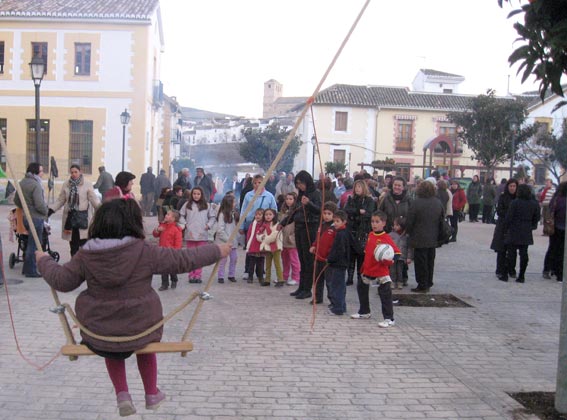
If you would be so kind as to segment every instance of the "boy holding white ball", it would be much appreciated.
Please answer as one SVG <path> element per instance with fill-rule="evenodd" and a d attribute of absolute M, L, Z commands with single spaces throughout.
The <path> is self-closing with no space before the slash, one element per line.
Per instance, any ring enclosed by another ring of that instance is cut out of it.
<path fill-rule="evenodd" d="M 384 321 L 378 323 L 378 327 L 387 328 L 395 324 L 394 319 L 391 285 L 392 280 L 389 275 L 389 269 L 397 255 L 397 259 L 401 255 L 400 251 L 390 236 L 384 230 L 387 220 L 387 214 L 379 210 L 373 213 L 371 219 L 371 224 L 372 232 L 369 234 L 365 249 L 364 261 L 361 269 L 362 277 L 362 281 L 358 282 L 357 289 L 360 307 L 358 312 L 350 316 L 354 319 L 367 319 L 371 317 L 369 298 L 369 285 L 374 284 L 378 285 L 378 290 L 381 302 L 382 312 Z"/>

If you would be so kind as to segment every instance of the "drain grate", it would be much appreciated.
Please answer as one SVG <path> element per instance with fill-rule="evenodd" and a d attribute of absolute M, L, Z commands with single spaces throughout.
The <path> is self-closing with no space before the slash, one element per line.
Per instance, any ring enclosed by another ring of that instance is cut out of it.
<path fill-rule="evenodd" d="M 450 294 L 394 294 L 393 297 L 394 304 L 397 306 L 416 307 L 426 307 L 449 308 L 468 308 L 473 306 Z"/>
<path fill-rule="evenodd" d="M 508 393 L 510 396 L 524 406 L 526 408 L 521 410 L 523 414 L 531 414 L 536 416 L 543 420 L 567 420 L 567 415 L 558 413 L 554 406 L 555 392 L 520 392 L 518 393 Z"/>

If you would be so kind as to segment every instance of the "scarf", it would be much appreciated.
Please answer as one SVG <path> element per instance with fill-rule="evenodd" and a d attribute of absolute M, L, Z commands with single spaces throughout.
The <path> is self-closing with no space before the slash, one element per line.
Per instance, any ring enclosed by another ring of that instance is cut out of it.
<path fill-rule="evenodd" d="M 83 179 L 83 175 L 82 174 L 75 180 L 72 178 L 69 179 L 69 193 L 68 204 L 69 210 L 75 211 L 78 210 L 79 205 L 79 201 L 78 186 L 82 183 Z"/>
<path fill-rule="evenodd" d="M 406 194 L 406 190 L 403 190 L 401 194 L 397 195 L 393 193 L 393 190 L 391 193 L 392 197 L 396 202 L 400 201 L 404 198 Z"/>

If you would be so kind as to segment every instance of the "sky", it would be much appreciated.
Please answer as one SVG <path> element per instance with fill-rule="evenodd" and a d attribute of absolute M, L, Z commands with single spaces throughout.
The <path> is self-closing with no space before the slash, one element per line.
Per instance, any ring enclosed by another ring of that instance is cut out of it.
<path fill-rule="evenodd" d="M 273 78 L 283 84 L 283 96 L 311 96 L 365 2 L 358 0 L 160 0 L 165 46 L 162 58 L 161 77 L 166 95 L 175 96 L 182 106 L 252 118 L 262 116 L 263 82 Z M 377 85 L 411 87 L 414 78 L 420 68 L 427 68 L 465 76 L 459 93 L 480 94 L 491 88 L 499 95 L 518 93 L 538 89 L 531 78 L 522 85 L 515 68 L 510 68 L 507 58 L 521 43 L 514 43 L 518 36 L 513 27 L 514 19 L 507 19 L 509 13 L 526 0 L 512 0 L 501 9 L 496 0 L 371 0 L 369 6 L 323 86 L 328 87 L 334 84 Z"/>

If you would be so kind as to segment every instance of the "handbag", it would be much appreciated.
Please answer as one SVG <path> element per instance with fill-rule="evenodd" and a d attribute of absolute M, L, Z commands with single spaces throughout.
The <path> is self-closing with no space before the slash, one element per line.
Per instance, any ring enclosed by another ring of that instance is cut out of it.
<path fill-rule="evenodd" d="M 545 220 L 544 219 L 543 234 L 547 236 L 551 236 L 553 235 L 555 230 L 554 227 L 554 220 L 553 216 L 552 216 Z"/>
<path fill-rule="evenodd" d="M 67 218 L 65 225 L 65 230 L 80 229 L 88 229 L 88 210 L 81 211 L 79 210 L 69 210 Z"/>
<path fill-rule="evenodd" d="M 439 220 L 439 226 L 437 242 L 438 242 L 438 248 L 445 244 L 449 243 L 450 238 L 452 237 L 453 231 L 451 226 L 447 219 L 442 215 Z"/>

